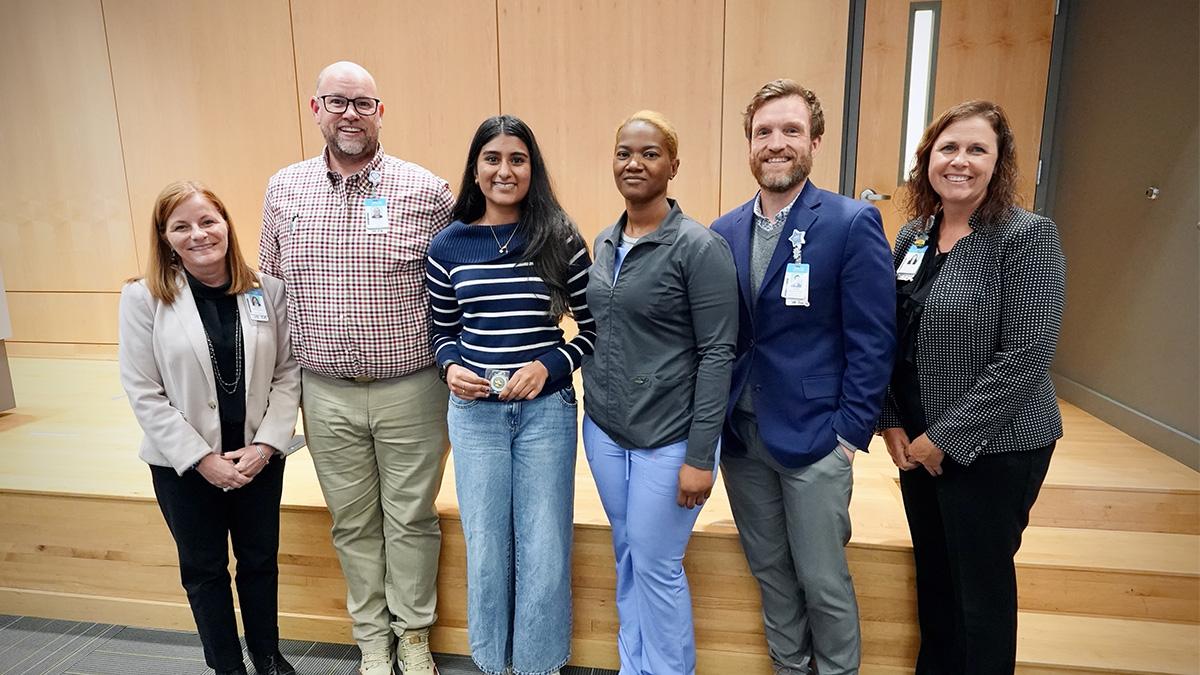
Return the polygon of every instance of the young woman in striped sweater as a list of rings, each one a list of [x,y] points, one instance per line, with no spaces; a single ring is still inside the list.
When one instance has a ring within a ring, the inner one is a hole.
[[[451,225],[432,240],[426,273],[434,324],[433,348],[451,393],[448,420],[458,500],[467,547],[469,640],[475,664],[486,674],[557,673],[568,659],[571,633],[571,552],[578,409],[571,375],[593,348],[595,333],[585,294],[591,260],[583,239],[554,196],[547,170],[532,131],[518,118],[502,114],[484,121],[473,137]],[[580,330],[567,342],[558,322],[570,314]]]

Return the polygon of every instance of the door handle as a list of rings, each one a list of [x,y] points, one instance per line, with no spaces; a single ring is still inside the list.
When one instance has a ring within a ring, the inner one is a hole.
[[[870,188],[865,188],[860,195],[860,199],[874,202],[875,201],[884,201],[892,199],[890,194],[881,194]]]

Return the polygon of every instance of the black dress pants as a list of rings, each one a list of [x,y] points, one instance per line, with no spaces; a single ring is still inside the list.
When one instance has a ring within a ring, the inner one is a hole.
[[[230,538],[237,563],[236,580],[248,650],[257,655],[274,654],[278,644],[277,604],[278,586],[279,511],[285,462],[277,456],[247,486],[226,492],[210,484],[194,469],[179,477],[172,468],[151,466],[154,489],[160,507],[177,546],[182,584],[186,591],[203,647],[207,665],[216,670],[233,669],[244,663],[238,638],[228,566],[228,551]]]
[[[946,457],[943,476],[933,477],[922,468],[900,472],[900,484],[913,543],[921,644],[916,669],[917,675],[1011,675],[1015,669],[1017,618],[1017,588],[1014,562],[1029,515],[1047,472],[1054,444],[1035,450],[979,456],[970,466],[963,466]]]

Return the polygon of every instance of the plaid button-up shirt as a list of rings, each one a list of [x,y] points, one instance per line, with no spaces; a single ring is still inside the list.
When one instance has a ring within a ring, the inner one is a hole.
[[[291,338],[295,357],[303,368],[328,377],[349,378],[364,376],[383,378],[403,376],[432,365],[429,303],[424,282],[424,263],[431,238],[448,224],[454,200],[447,183],[422,167],[385,154],[380,147],[372,161],[356,174],[344,178],[330,168],[325,154],[282,169],[270,179],[265,199],[259,252],[261,271],[286,281]],[[387,228],[368,227],[365,199],[386,198]]]

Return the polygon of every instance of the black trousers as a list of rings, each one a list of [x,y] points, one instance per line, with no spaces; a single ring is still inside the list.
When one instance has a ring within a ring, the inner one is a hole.
[[[230,539],[236,560],[236,581],[248,649],[255,655],[274,654],[278,644],[277,604],[278,586],[279,513],[285,461],[275,457],[247,486],[226,492],[210,484],[194,469],[179,477],[172,468],[150,466],[155,494],[178,549],[182,585],[186,591],[203,647],[207,665],[215,670],[234,669],[244,663],[238,638],[228,566],[228,552]]]
[[[946,457],[943,476],[931,477],[922,467],[900,473],[900,484],[913,543],[921,643],[916,669],[917,675],[1011,675],[1015,669],[1017,618],[1017,588],[1014,562],[1029,515],[1047,473],[1054,445],[1034,450],[980,456],[967,468]]]

